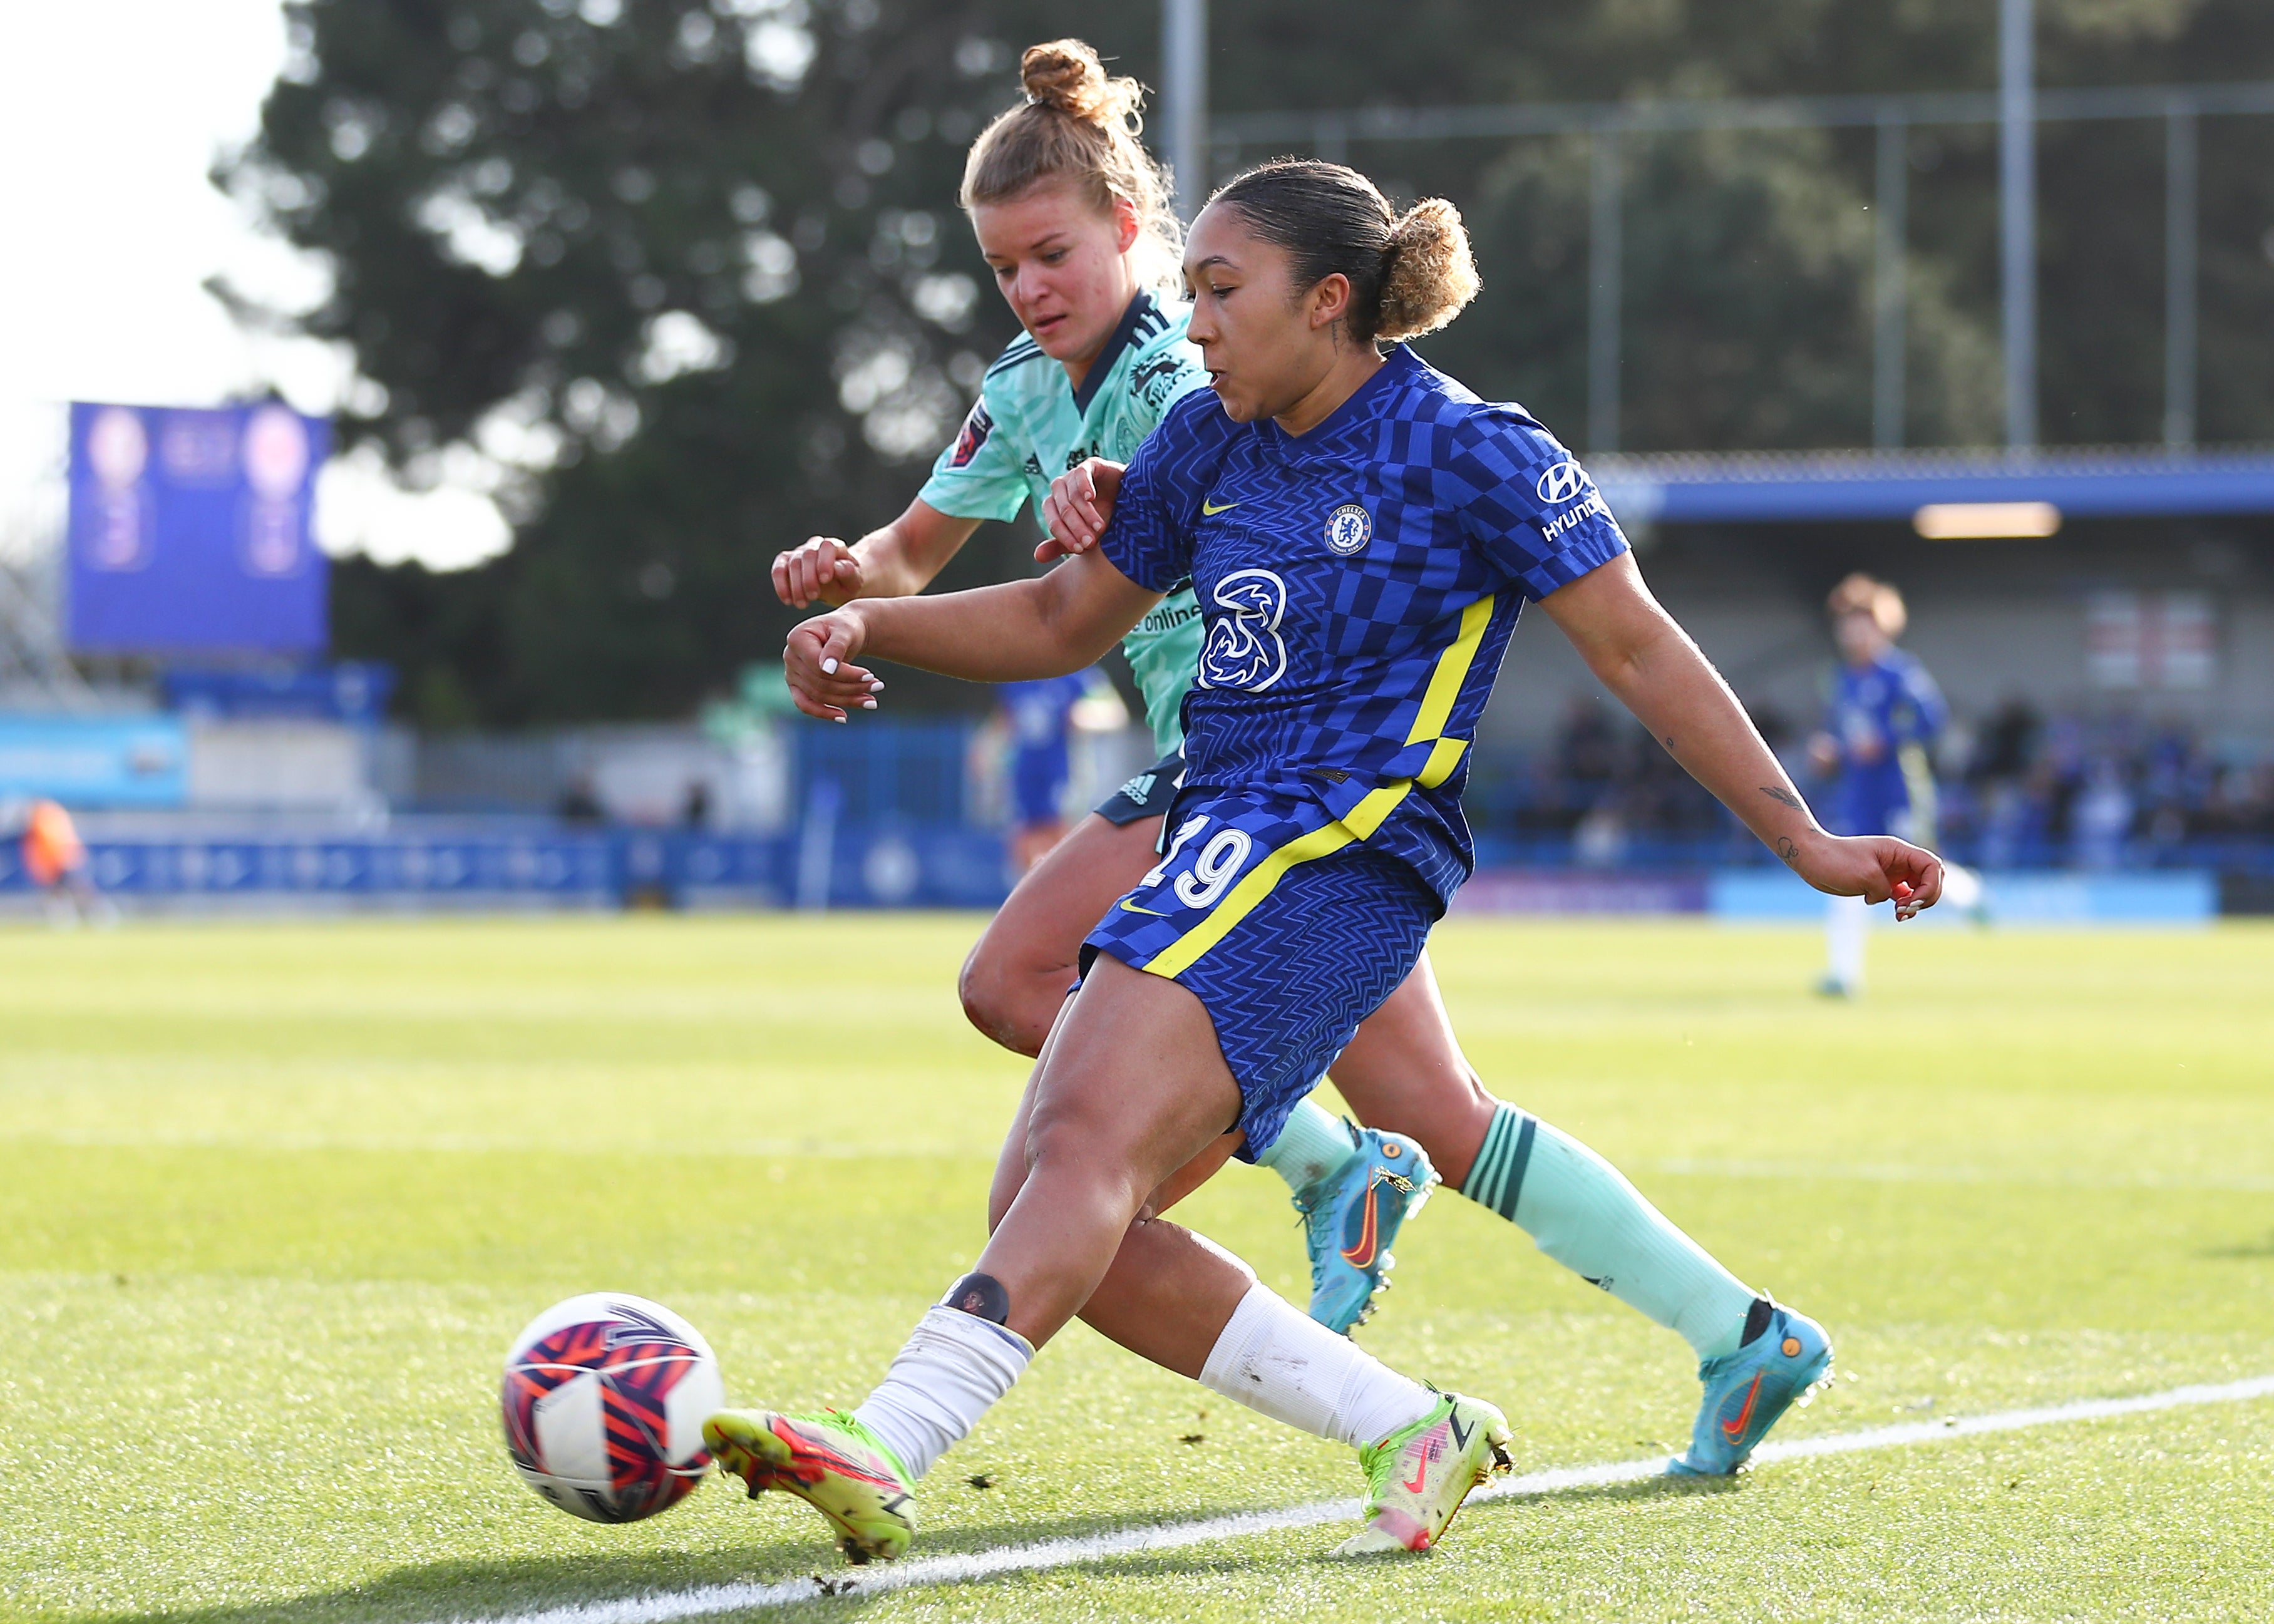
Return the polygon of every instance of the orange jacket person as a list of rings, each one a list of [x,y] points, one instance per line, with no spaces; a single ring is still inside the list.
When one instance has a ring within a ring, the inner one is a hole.
[[[86,849],[66,809],[55,801],[43,799],[34,802],[22,840],[22,858],[29,877],[41,888],[52,891],[85,866]]]

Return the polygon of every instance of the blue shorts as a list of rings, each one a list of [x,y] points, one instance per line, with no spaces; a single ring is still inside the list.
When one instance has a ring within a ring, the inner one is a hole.
[[[1438,897],[1405,862],[1365,844],[1388,813],[1363,805],[1341,820],[1306,800],[1260,792],[1194,788],[1178,797],[1163,858],[1104,918],[1084,942],[1083,968],[1102,951],[1138,970],[1173,979],[1201,998],[1242,1098],[1243,1157],[1251,1160],[1275,1142],[1293,1108],[1307,1096],[1364,1021],[1412,972],[1442,909]]]
[[[1014,824],[1024,826],[1053,823],[1062,818],[1062,798],[1070,773],[1070,763],[1065,748],[1055,750],[1020,751],[1013,758],[1011,779]]]

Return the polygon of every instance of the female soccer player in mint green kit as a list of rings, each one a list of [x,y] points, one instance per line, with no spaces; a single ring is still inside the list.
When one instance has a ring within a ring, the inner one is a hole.
[[[1086,938],[1082,982],[1052,1029],[999,1167],[986,1250],[918,1327],[879,1387],[852,1414],[719,1411],[704,1432],[724,1469],[815,1503],[859,1556],[900,1553],[912,1534],[915,1482],[1012,1387],[1038,1348],[1077,1313],[1129,1349],[1291,1425],[1358,1445],[1368,1483],[1366,1530],[1344,1549],[1427,1548],[1505,1448],[1506,1422],[1488,1403],[1413,1385],[1274,1297],[1237,1259],[1150,1213],[1166,1180],[1229,1154],[1235,1128],[1267,1148],[1319,1073],[1419,964],[1426,935],[1471,861],[1457,800],[1466,748],[1523,603],[1537,599],[1598,673],[1710,789],[1819,890],[1895,898],[1905,915],[1935,899],[1939,868],[1931,854],[1889,837],[1837,838],[1820,829],[1720,677],[1649,595],[1608,513],[1567,493],[1577,469],[1548,433],[1516,408],[1489,406],[1389,342],[1442,326],[1476,287],[1457,213],[1434,201],[1396,218],[1370,182],[1339,165],[1284,162],[1247,173],[1220,192],[1195,223],[1185,264],[1214,397],[1181,401],[1118,482],[1110,529],[1098,500],[1052,493],[1073,556],[1044,577],[941,597],[856,600],[793,630],[784,657],[799,708],[835,721],[872,703],[877,680],[856,658],[886,658],[979,681],[1029,679],[1085,667],[1189,578],[1206,625],[1169,847]],[[1818,1327],[1773,1308],[1733,1438],[1830,1357]]]

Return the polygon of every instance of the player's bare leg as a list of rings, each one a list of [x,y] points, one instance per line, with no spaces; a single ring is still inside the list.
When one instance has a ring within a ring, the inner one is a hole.
[[[1487,1092],[1461,1050],[1426,952],[1408,977],[1363,1024],[1329,1071],[1331,1079],[1365,1124],[1412,1137],[1425,1147],[1441,1179],[1457,1188],[1465,1180],[1502,1102]]]
[[[883,1382],[856,1412],[793,1416],[768,1410],[721,1410],[705,1425],[706,1441],[752,1488],[796,1492],[828,1515],[854,1560],[900,1554],[915,1531],[915,1484],[1011,1387],[1037,1349],[1079,1312],[1118,1342],[1261,1412],[1359,1448],[1369,1481],[1368,1528],[1352,1548],[1428,1543],[1485,1472],[1506,1466],[1507,1424],[1491,1405],[1429,1390],[1389,1370],[1257,1284],[1245,1264],[1179,1226],[1141,1215],[1179,1171],[1225,1153],[1243,1104],[1205,1008],[1187,989],[1101,957],[1054,1028],[1007,1143],[990,1207],[994,1232],[975,1268],[925,1316]]]
[[[960,974],[959,991],[968,1019],[992,1041],[1031,1058],[1040,1054],[1073,981],[1081,944],[1097,920],[1155,864],[1162,820],[1148,817],[1119,826],[1092,812],[1028,868],[971,950]]]

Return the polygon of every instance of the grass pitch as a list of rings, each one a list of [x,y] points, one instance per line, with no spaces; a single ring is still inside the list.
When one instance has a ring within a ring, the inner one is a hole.
[[[697,1583],[839,1573],[815,1515],[786,1497],[750,1504],[717,1485],[644,1525],[594,1528],[548,1508],[513,1479],[497,1435],[495,1373],[508,1337],[550,1300],[600,1287],[659,1297],[706,1328],[737,1402],[855,1402],[922,1309],[977,1251],[985,1177],[1024,1069],[964,1029],[951,993],[969,917],[152,926],[102,936],[0,931],[0,1612],[26,1619],[162,1618],[208,1624],[495,1616]],[[1792,1437],[2274,1373],[2274,931],[2234,926],[2197,935],[1881,934],[1870,1000],[1835,1007],[1806,995],[1819,949],[1806,932],[1457,921],[1437,933],[1438,967],[1472,1058],[1498,1091],[1593,1142],[1741,1274],[1827,1322],[1847,1380],[1776,1434]],[[1626,1486],[1476,1506],[1431,1559],[1335,1564],[1331,1527],[889,1596],[816,1597],[779,1618],[2261,1619],[2274,1615],[2274,1402],[2261,1401],[1771,1466],[1724,1492]],[[1350,1459],[1141,1364],[1075,1327],[924,1486],[922,1551],[951,1552],[1356,1492]],[[1617,1460],[1680,1447],[1697,1395],[1683,1344],[1552,1266],[1502,1222],[1447,1192],[1405,1235],[1395,1291],[1361,1339],[1400,1368],[1495,1398],[1517,1424],[1519,1470]],[[1181,1213],[1299,1295],[1300,1243],[1276,1179],[1234,1168]]]

